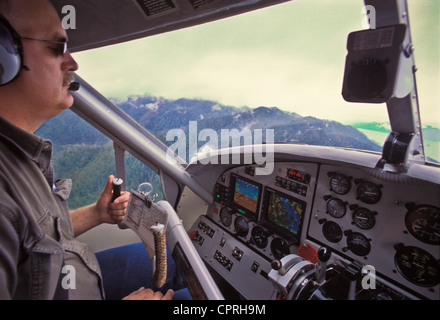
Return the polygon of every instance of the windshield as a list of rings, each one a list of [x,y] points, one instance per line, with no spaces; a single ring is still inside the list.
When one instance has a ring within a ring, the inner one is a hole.
[[[353,104],[342,100],[341,92],[346,51],[346,40],[349,33],[366,27],[361,1],[340,1],[298,0],[207,24],[109,47],[74,54],[80,66],[79,74],[106,96],[112,99],[152,133],[157,134],[166,144],[164,131],[189,126],[189,121],[197,121],[199,127],[215,129],[272,128],[275,133],[274,141],[326,145],[380,151],[389,130],[389,121],[385,104]],[[440,160],[438,142],[440,138],[439,57],[439,5],[437,1],[419,1],[409,0],[410,20],[418,70],[417,75],[420,106],[426,155],[432,160]],[[366,139],[339,124],[353,126],[366,135]],[[219,118],[210,123],[207,118]],[[163,117],[155,118],[159,111]]]
[[[200,138],[202,132],[217,132],[219,137],[222,130],[251,130],[254,139],[242,143],[258,143],[255,132],[265,130],[264,139],[279,142],[344,147],[380,152],[390,129],[386,105],[349,103],[344,101],[341,94],[346,53],[347,34],[366,27],[362,1],[344,0],[297,0],[222,20],[130,42],[73,54],[80,67],[78,74],[169,147],[174,146],[179,133],[196,130],[199,140],[197,146],[181,156],[187,161],[206,144],[211,148],[223,147],[222,142]],[[114,172],[113,146],[110,140],[71,111],[67,111],[41,127],[37,134],[53,140],[55,146],[54,159],[57,177],[70,177],[85,182],[73,192],[71,207],[83,206],[96,198],[103,186],[95,184]],[[440,98],[439,53],[440,47],[439,2],[427,0],[408,0],[413,43],[415,47],[416,72],[425,152],[428,161],[440,162]],[[130,155],[126,160],[128,189],[150,180],[161,197],[160,179],[154,172]],[[273,137],[267,134],[272,129]]]
[[[78,53],[75,57],[80,65],[80,75],[127,112],[129,107],[136,106],[136,112],[131,115],[150,131],[156,134],[165,142],[163,131],[188,126],[190,121],[198,121],[200,126],[215,129],[231,129],[231,118],[236,129],[274,128],[276,141],[338,146],[379,151],[389,131],[388,116],[385,105],[353,104],[345,102],[341,96],[343,70],[346,53],[346,40],[348,33],[366,27],[361,2],[349,1],[317,1],[295,1],[216,22],[110,47]],[[409,1],[418,70],[417,76],[426,155],[432,159],[439,161],[439,95],[438,91],[439,41],[438,3],[431,1]],[[367,139],[338,124],[355,126]],[[214,125],[208,118],[218,118]],[[249,109],[256,110],[258,114],[254,115]],[[163,116],[159,119],[155,118],[157,113]],[[317,119],[337,121],[337,123]]]

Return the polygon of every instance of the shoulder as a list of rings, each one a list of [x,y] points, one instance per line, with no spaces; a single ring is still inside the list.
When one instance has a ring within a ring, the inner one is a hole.
[[[21,231],[26,224],[25,217],[22,213],[19,204],[16,203],[4,188],[4,186],[0,185],[0,197],[1,201],[0,206],[0,233],[5,232],[6,230],[11,228],[14,229],[17,234],[21,233]]]

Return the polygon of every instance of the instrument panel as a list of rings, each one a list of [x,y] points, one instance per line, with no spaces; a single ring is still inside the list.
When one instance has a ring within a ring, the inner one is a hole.
[[[388,292],[400,292],[395,297],[403,298],[440,299],[440,210],[439,187],[419,180],[402,178],[399,174],[381,173],[356,167],[299,162],[277,162],[271,175],[255,175],[255,166],[242,166],[228,170],[217,179],[214,189],[215,202],[208,210],[207,215],[199,218],[190,230],[190,235],[195,242],[195,246],[206,263],[230,283],[245,299],[275,299],[277,294],[268,276],[272,260],[279,260],[290,254],[297,254],[313,263],[318,262],[317,251],[320,246],[327,246],[333,254],[330,263],[336,264],[340,261],[357,261],[374,269],[382,287],[389,287]]]
[[[280,164],[275,166],[274,173],[268,176],[256,176],[251,166],[235,169],[221,176],[215,187],[214,194],[215,202],[211,217],[213,221],[219,223],[224,229],[250,246],[268,259],[280,259],[287,254],[296,252],[301,239],[304,220],[310,210],[308,203],[311,203],[317,169],[317,164],[300,164],[290,165]]]
[[[370,174],[374,171],[334,166],[322,165],[317,185],[314,206],[308,229],[308,235],[311,240],[330,247],[341,256],[357,260],[373,267],[385,279],[397,285],[402,285],[421,298],[439,299],[440,267],[440,225],[439,186],[412,179],[400,179],[399,174],[389,173]]]
[[[189,231],[190,236],[193,240],[196,248],[204,261],[229,282],[234,284],[235,289],[246,299],[276,299],[276,294],[273,285],[267,276],[271,270],[271,262],[292,253],[297,253],[299,245],[303,237],[304,223],[310,215],[311,205],[313,197],[318,165],[307,163],[275,163],[272,175],[255,175],[255,166],[243,166],[224,172],[216,182],[214,189],[214,205],[209,208],[206,216],[200,217]]]

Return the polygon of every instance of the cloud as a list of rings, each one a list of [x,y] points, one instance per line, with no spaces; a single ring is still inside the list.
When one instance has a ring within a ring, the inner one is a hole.
[[[276,106],[284,110],[348,123],[354,121],[389,121],[385,105],[349,104],[341,98],[342,81],[346,50],[346,38],[348,33],[361,28],[361,4],[351,0],[327,3],[314,0],[297,1],[284,4],[204,25],[108,47],[74,54],[80,65],[79,74],[105,95],[122,99],[130,95],[147,93],[169,99],[188,98],[200,98],[214,100],[227,105],[256,107],[261,106]],[[438,19],[421,19],[424,14],[434,15],[424,1],[425,6],[415,7],[411,22],[416,32],[416,59],[420,61],[418,75],[420,100],[423,104],[421,112],[425,124],[429,124],[439,118],[439,76],[438,65],[439,39],[426,33],[428,27],[439,26]]]

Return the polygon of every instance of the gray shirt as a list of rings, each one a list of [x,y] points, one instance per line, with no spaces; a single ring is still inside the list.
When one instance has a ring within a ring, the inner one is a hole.
[[[71,188],[71,180],[63,180],[53,181],[52,154],[52,145],[50,141],[24,131],[0,116],[0,299],[102,299],[104,296],[100,269],[95,256],[86,245],[77,241],[74,237],[67,201]]]

